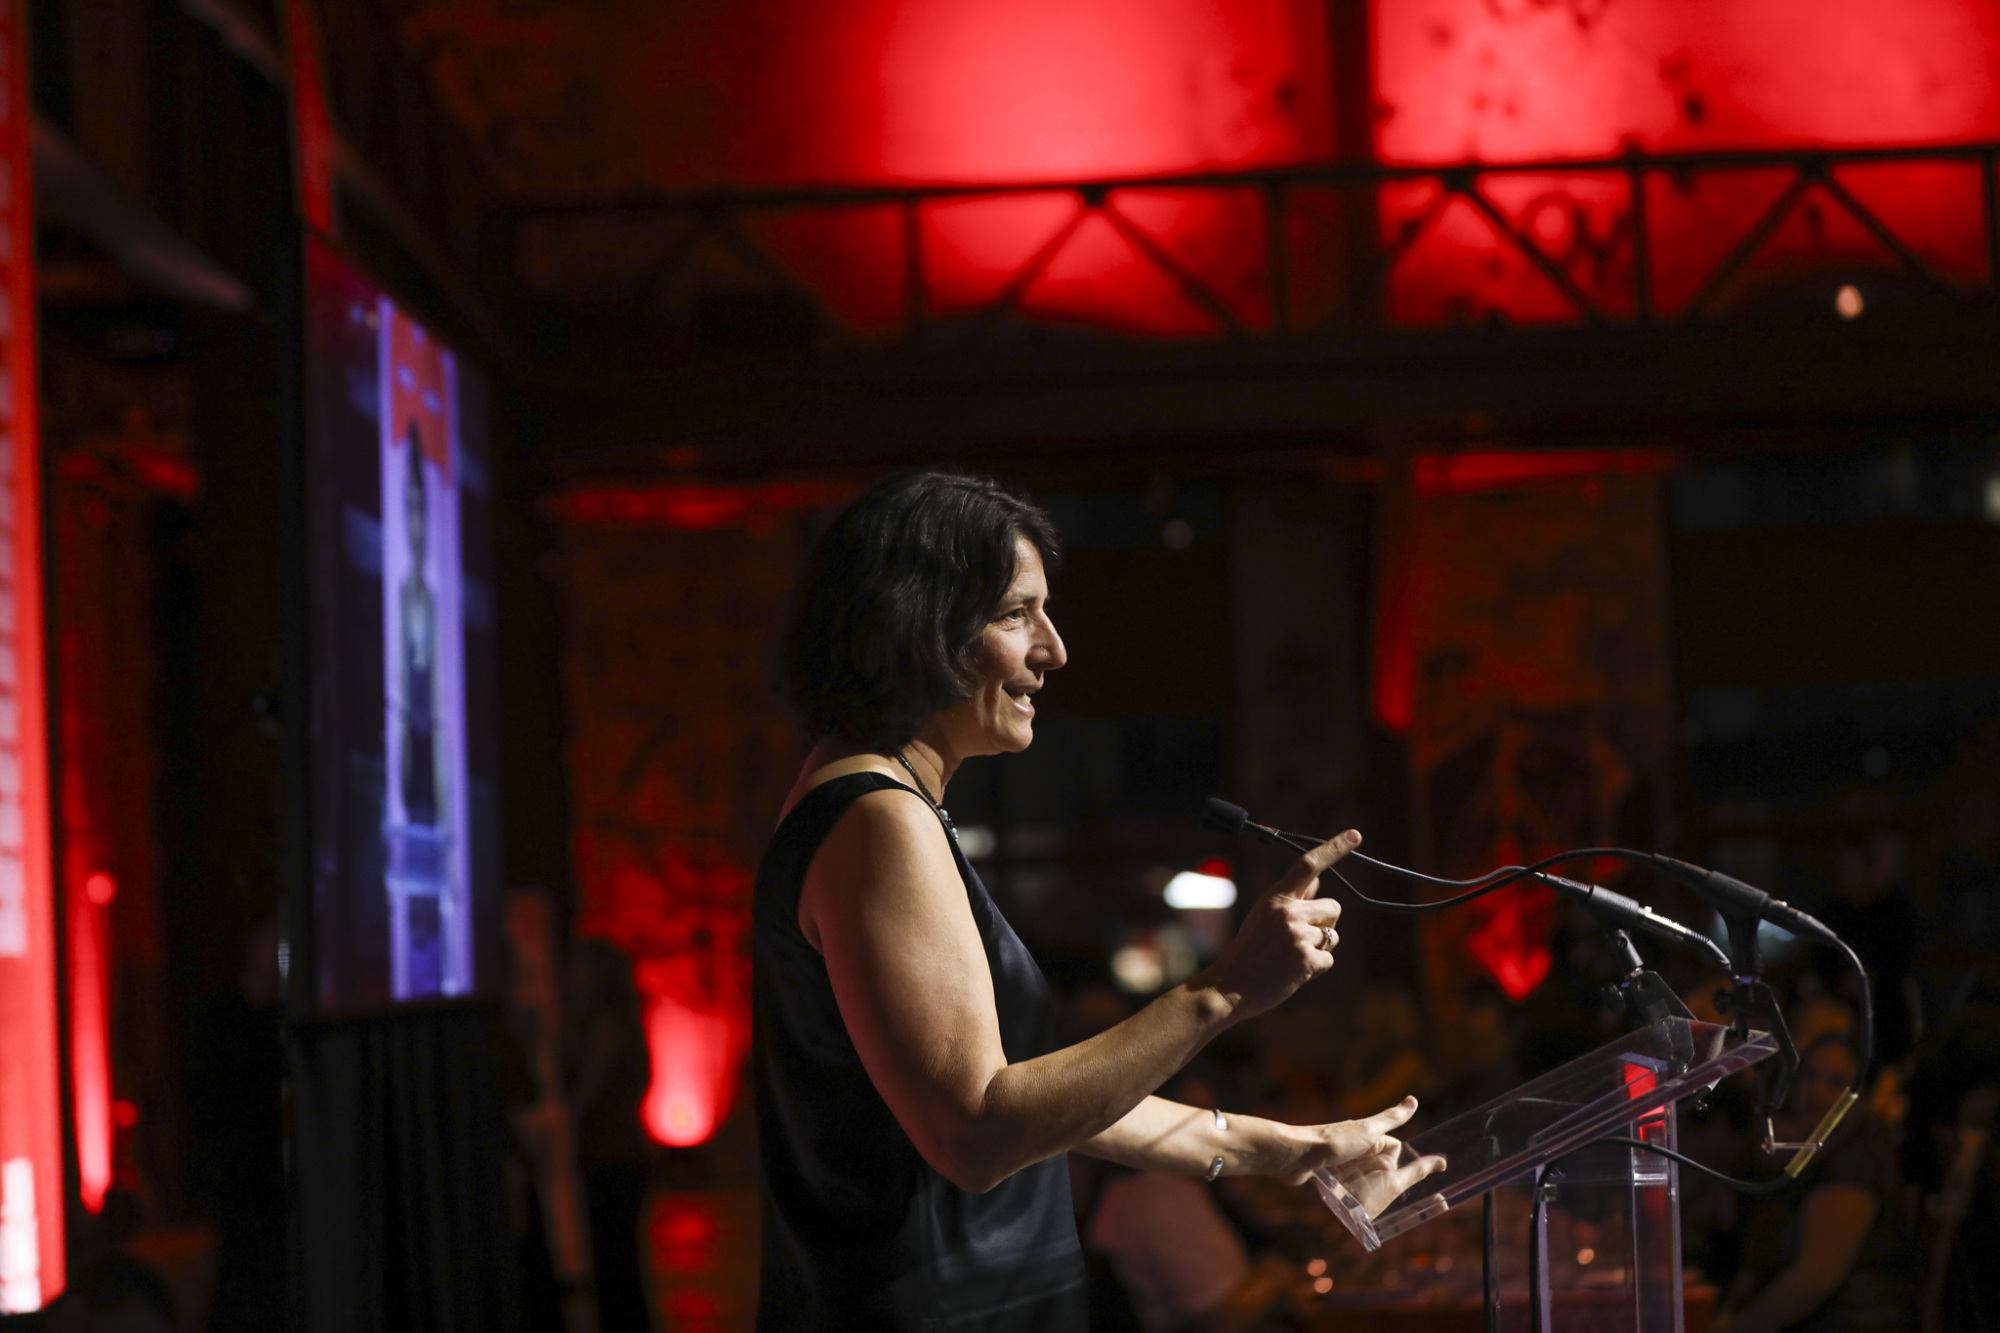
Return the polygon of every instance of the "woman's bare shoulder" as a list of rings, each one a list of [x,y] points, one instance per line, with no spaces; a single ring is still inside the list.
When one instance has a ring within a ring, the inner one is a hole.
[[[814,948],[821,948],[819,920],[822,913],[904,916],[936,906],[964,903],[964,893],[944,830],[930,804],[913,791],[887,788],[862,794],[841,815],[822,842],[805,877],[799,902],[799,924]]]
[[[785,800],[779,817],[780,822],[806,794],[830,781],[857,773],[872,772],[903,780],[892,767],[892,762],[873,752],[853,750],[845,747],[833,747],[823,741],[806,758],[796,779]]]

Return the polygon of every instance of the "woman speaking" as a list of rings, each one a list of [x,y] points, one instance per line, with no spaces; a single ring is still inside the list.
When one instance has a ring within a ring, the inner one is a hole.
[[[1337,1167],[1385,1202],[1443,1164],[1435,1157],[1401,1164],[1394,1131],[1415,1111],[1414,1098],[1363,1120],[1305,1127],[1191,1108],[1150,1095],[1221,1030],[1280,1002],[1332,965],[1339,904],[1315,897],[1318,876],[1361,841],[1351,830],[1306,853],[1258,903],[1215,963],[1114,1028],[1074,1046],[1056,1048],[1047,983],[960,851],[942,800],[958,764],[973,756],[1019,751],[1032,743],[1036,693],[1067,657],[1046,605],[1059,543],[1046,514],[993,481],[946,471],[893,477],[857,498],[818,541],[796,591],[781,645],[780,670],[794,710],[815,740],[758,872],[754,899],[754,1065],[765,1185],[760,1330],[1085,1330],[1083,1262],[1069,1198],[1066,1151],[1205,1178],[1254,1172],[1302,1183],[1315,1168]]]

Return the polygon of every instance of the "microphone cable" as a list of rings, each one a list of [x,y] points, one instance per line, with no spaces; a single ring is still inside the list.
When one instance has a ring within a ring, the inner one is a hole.
[[[1359,904],[1374,911],[1412,915],[1448,910],[1525,880],[1536,880],[1546,869],[1577,859],[1610,859],[1646,866],[1660,873],[1679,865],[1670,858],[1623,848],[1600,847],[1565,850],[1527,865],[1509,865],[1470,879],[1454,880],[1389,864],[1354,850],[1346,856],[1384,873],[1431,886],[1463,890],[1449,897],[1420,904],[1375,898],[1360,891],[1334,864],[1327,869]],[[1789,1164],[1784,1180],[1794,1179],[1803,1170],[1859,1097],[1874,1059],[1875,1037],[1871,979],[1853,948],[1815,920],[1787,907],[1792,922],[1801,922],[1814,928],[1803,937],[1841,951],[1856,980],[1858,996],[1855,1038],[1857,1071],[1854,1085],[1833,1108]],[[1203,823],[1217,832],[1249,831],[1298,852],[1312,851],[1324,841],[1250,822],[1246,811],[1215,798],[1204,812]],[[1773,922],[1794,935],[1803,934],[1785,922]],[[1782,907],[1786,905],[1758,894],[1759,901]]]
[[[1563,851],[1528,865],[1505,866],[1469,880],[1452,880],[1392,865],[1352,850],[1347,856],[1388,874],[1441,887],[1467,890],[1444,899],[1419,903],[1377,899],[1363,893],[1334,865],[1327,869],[1361,905],[1377,911],[1414,915],[1452,909],[1514,883],[1535,879],[1543,870],[1575,859],[1614,859],[1658,869],[1653,855],[1620,848],[1585,848]],[[1872,1064],[1875,1043],[1872,989],[1867,971],[1850,945],[1831,934],[1820,942],[1841,951],[1856,979],[1859,992],[1857,1008],[1856,1053],[1863,1076]],[[1296,851],[1309,851],[1321,845],[1301,835],[1270,829],[1275,838]],[[1245,823],[1245,828],[1262,828]]]

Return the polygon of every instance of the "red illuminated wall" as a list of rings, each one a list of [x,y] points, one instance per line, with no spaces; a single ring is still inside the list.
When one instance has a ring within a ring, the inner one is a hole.
[[[0,331],[0,1312],[35,1310],[64,1286],[63,1169],[57,1045],[55,897],[51,864],[41,551],[41,505],[33,278],[34,241],[22,0],[0,0],[0,241],[0,293],[7,319]]]
[[[2000,6],[1967,0],[1396,0],[1374,5],[1380,155],[1401,163],[1506,162],[1614,156],[1631,145],[1654,151],[1918,144],[2000,140]],[[1495,314],[1520,323],[1574,319],[1574,307],[1468,204],[1459,199],[1426,223],[1423,236],[1395,267],[1389,286],[1390,315],[1405,324],[1477,321]],[[1616,173],[1517,176],[1489,188],[1503,214],[1559,258],[1569,277],[1617,313],[1630,313],[1632,238],[1625,181]],[[1651,178],[1654,302],[1664,312],[1685,306],[1709,270],[1787,186],[1787,172],[1757,170],[1687,179]],[[1842,167],[1835,178],[1941,275],[1968,284],[1986,277],[1976,163]],[[1770,238],[1729,295],[1748,299],[1823,273],[1861,279],[1894,269],[1893,256],[1850,214],[1820,192]],[[1385,241],[1422,218],[1439,198],[1436,185],[1423,182],[1386,191],[1381,214]]]
[[[1658,825],[1671,712],[1664,546],[1657,475],[1673,462],[1663,451],[1480,453],[1415,458],[1391,483],[1396,522],[1385,526],[1382,566],[1392,571],[1377,607],[1376,716],[1409,735],[1422,857],[1437,872],[1459,879],[1579,846],[1624,844]],[[1547,939],[1559,913],[1552,894],[1519,888],[1480,898],[1473,910],[1432,919],[1425,932],[1427,992],[1446,1031],[1475,965],[1517,1001],[1538,987],[1553,963]],[[1567,872],[1582,879],[1613,875],[1620,867],[1576,866]]]
[[[805,536],[799,513],[778,503],[820,494],[768,486],[734,494],[717,488],[588,493],[558,506],[562,526],[565,689],[578,934],[612,939],[633,958],[655,1072],[642,1114],[650,1134],[661,1143],[685,1147],[708,1140],[736,1104],[749,1037],[749,917],[751,874],[804,753],[799,733],[768,688],[771,641]]]
[[[810,182],[1012,182],[1319,160],[1332,149],[1332,53],[1324,0],[755,0],[738,6],[514,7],[480,4],[421,6],[404,27],[457,113],[487,141],[514,189],[527,196],[599,199],[655,189]],[[1372,7],[1377,152],[1397,163],[1503,162],[1614,155],[1633,145],[1656,151],[2000,140],[2000,7],[1978,0],[1381,0]],[[1223,325],[1145,253],[1151,245],[1204,281],[1241,324],[1263,327],[1264,224],[1256,199],[1219,192],[1113,196],[1138,238],[1095,216],[1060,243],[1046,273],[1022,293],[1021,310],[1035,318],[1168,336],[1210,335]],[[1387,315],[1404,325],[1575,320],[1576,308],[1470,204],[1426,182],[1386,189],[1380,207],[1383,242],[1421,231],[1387,278]],[[751,230],[843,325],[863,335],[891,330],[907,308],[905,233],[891,207],[768,215]],[[1487,186],[1492,203],[1613,316],[1632,313],[1633,225],[1622,175],[1566,173],[1514,178]],[[934,315],[986,301],[1076,213],[1074,198],[1051,196],[938,204],[917,228]],[[1675,312],[1787,182],[1782,170],[1649,180],[1655,307]],[[1960,163],[1840,168],[1836,179],[1948,281],[1984,278],[1977,168]],[[534,221],[521,238],[528,280],[545,289],[621,296],[682,238],[650,219],[584,218]],[[1721,298],[1750,300],[1817,276],[1875,277],[1892,267],[1890,253],[1845,209],[1817,190]],[[1295,196],[1293,278],[1337,283],[1336,228],[1308,191]],[[755,266],[713,244],[696,256],[697,284],[758,286]]]
[[[1509,161],[1614,155],[1631,142],[1652,150],[1766,146],[1923,143],[2000,137],[2000,88],[1993,76],[1995,51],[2000,49],[2000,8],[1975,0],[1379,0],[1375,7],[1381,155],[1397,162]]]
[[[449,104],[490,143],[518,192],[574,198],[696,186],[815,182],[1001,183],[1161,173],[1323,158],[1331,149],[1330,49],[1320,0],[1014,0],[765,0],[723,9],[648,5],[606,22],[600,9],[541,8],[524,15],[435,7],[410,20],[405,37],[429,57]],[[1122,201],[1140,240],[1095,217],[1061,243],[1047,274],[1023,293],[1023,309],[1042,318],[1177,335],[1213,332],[1219,325],[1144,256],[1156,244],[1206,280],[1250,323],[1262,320],[1262,214],[1254,198],[1157,192]],[[904,235],[893,209],[837,209],[769,219],[754,234],[850,330],[879,333],[903,313]],[[946,315],[988,299],[1077,212],[1073,198],[972,199],[927,209],[919,227],[933,313]],[[660,229],[588,219],[531,226],[522,241],[529,280],[542,286],[619,292],[626,273],[678,239]],[[708,283],[755,282],[757,275],[717,245],[697,257]]]

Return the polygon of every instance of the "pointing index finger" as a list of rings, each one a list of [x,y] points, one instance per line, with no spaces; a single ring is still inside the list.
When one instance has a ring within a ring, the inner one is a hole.
[[[1319,877],[1361,842],[1361,834],[1351,829],[1337,835],[1302,855],[1301,860],[1312,872],[1310,880],[1298,891],[1298,896],[1308,898],[1316,896],[1319,886]]]

